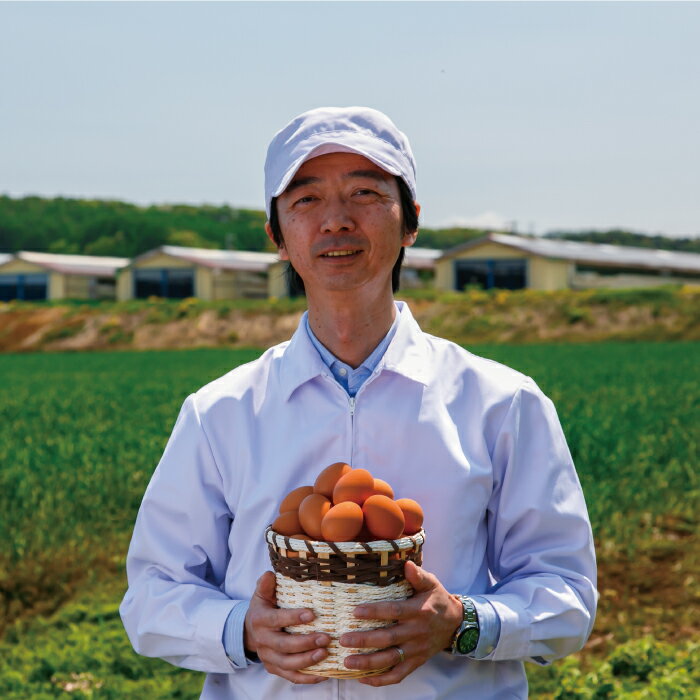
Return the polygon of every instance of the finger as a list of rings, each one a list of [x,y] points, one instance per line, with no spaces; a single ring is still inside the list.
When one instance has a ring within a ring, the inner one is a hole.
[[[328,649],[320,648],[302,653],[290,654],[280,653],[273,649],[269,648],[263,650],[263,656],[259,655],[266,665],[270,665],[289,672],[294,672],[299,671],[320,662],[328,656]]]
[[[404,654],[403,660],[395,645],[391,647],[375,653],[351,655],[345,658],[345,666],[350,669],[357,670],[369,670],[386,669],[405,664],[407,654],[406,650],[403,646]]]
[[[291,609],[283,609],[274,607],[270,607],[256,611],[256,622],[258,625],[272,629],[279,629],[286,627],[302,624],[306,624],[310,622],[314,619],[314,614],[312,610],[295,608]]]
[[[395,666],[390,670],[385,673],[358,679],[360,683],[376,687],[384,686],[399,683],[414,670],[415,664],[408,662],[403,662]]]
[[[267,631],[261,635],[260,644],[279,653],[286,654],[296,654],[321,648],[326,648],[330,643],[331,639],[329,635],[323,633],[305,634],[291,634],[284,632]]]
[[[433,589],[438,583],[438,579],[433,575],[411,561],[405,562],[404,574],[406,579],[411,585],[416,593],[425,592]]]
[[[417,632],[414,625],[409,623],[402,623],[372,630],[356,631],[345,633],[339,638],[339,644],[344,647],[355,648],[375,648],[382,649],[392,646],[401,646],[406,642],[416,636]]]
[[[265,571],[259,578],[256,584],[256,588],[254,594],[256,596],[266,603],[273,605],[276,605],[276,578],[272,571]]]
[[[397,620],[403,620],[414,616],[416,605],[410,598],[404,601],[390,601],[375,603],[365,603],[356,607],[353,611],[353,615],[357,618],[362,619]]]

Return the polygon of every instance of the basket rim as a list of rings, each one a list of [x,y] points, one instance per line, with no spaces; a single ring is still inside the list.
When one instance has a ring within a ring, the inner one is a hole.
[[[378,540],[366,542],[347,541],[330,543],[323,541],[297,539],[279,534],[273,530],[270,524],[266,531],[266,542],[280,549],[291,549],[295,551],[305,551],[312,554],[320,552],[327,553],[333,553],[339,550],[344,553],[368,553],[368,548],[373,552],[393,552],[421,547],[425,541],[425,532],[422,528],[418,533],[395,540]]]

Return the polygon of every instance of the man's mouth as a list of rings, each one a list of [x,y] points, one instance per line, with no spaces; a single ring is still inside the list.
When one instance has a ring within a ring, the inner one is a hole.
[[[338,250],[336,251],[330,251],[321,255],[321,257],[337,257],[348,256],[356,254],[360,252],[359,250]]]

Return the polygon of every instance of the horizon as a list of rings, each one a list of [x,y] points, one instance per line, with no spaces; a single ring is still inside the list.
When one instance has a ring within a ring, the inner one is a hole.
[[[467,226],[458,225],[432,226],[419,222],[419,229],[427,229],[432,231],[465,230],[477,230],[486,233],[502,233],[523,236],[534,236],[540,238],[557,234],[578,235],[584,235],[594,233],[601,233],[622,232],[651,238],[660,237],[679,242],[700,238],[700,234],[684,236],[682,235],[674,236],[658,232],[654,233],[617,227],[577,229],[555,229],[534,233],[521,230],[506,228]],[[224,202],[160,202],[140,203],[122,199],[113,199],[90,197],[79,197],[59,195],[51,196],[28,193],[24,195],[15,196],[5,192],[0,192],[0,197],[7,197],[14,200],[34,198],[49,200],[66,199],[64,200],[123,204],[141,209],[178,207],[205,208],[209,207],[214,208],[227,207],[233,210],[243,210],[255,212],[265,215],[265,207],[240,207]],[[424,247],[419,244],[411,247],[418,248]]]

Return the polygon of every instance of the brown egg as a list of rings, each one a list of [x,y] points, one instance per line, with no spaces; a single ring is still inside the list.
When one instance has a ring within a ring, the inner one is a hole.
[[[374,493],[374,479],[369,471],[362,469],[354,469],[343,475],[338,481],[333,491],[333,503],[338,504],[344,501],[352,501],[362,506],[366,499]]]
[[[321,540],[322,536],[321,523],[325,515],[330,509],[332,504],[329,499],[320,494],[315,493],[306,497],[301,503],[299,509],[299,520],[301,527],[294,531],[297,532],[301,529],[315,540]]]
[[[363,523],[363,526],[359,533],[354,540],[364,542],[369,542],[374,540],[377,538],[368,530],[366,523]]]
[[[312,486],[301,486],[289,492],[280,504],[279,512],[282,513],[293,510],[298,510],[300,504],[303,499],[314,492]]]
[[[406,498],[396,500],[396,503],[403,512],[405,520],[405,535],[412,535],[420,531],[424,519],[424,515],[421,506],[415,500]]]
[[[272,529],[281,535],[290,536],[303,528],[300,522],[298,511],[294,510],[295,511],[288,511],[279,515],[272,525]]]
[[[350,501],[346,501],[333,506],[326,514],[323,519],[321,525],[323,537],[324,541],[337,542],[350,541],[354,539],[362,529],[363,521],[363,513],[361,507],[357,504]]]
[[[394,492],[391,486],[387,482],[383,480],[378,478],[374,478],[374,494],[385,495],[393,500],[394,496]]]
[[[344,475],[352,470],[351,466],[343,462],[337,462],[327,467],[320,473],[315,482],[313,492],[324,495],[327,499],[332,499],[333,490],[338,480]]]
[[[371,495],[365,502],[362,509],[368,529],[379,539],[396,539],[404,530],[405,521],[403,513],[395,501],[383,495]]]

